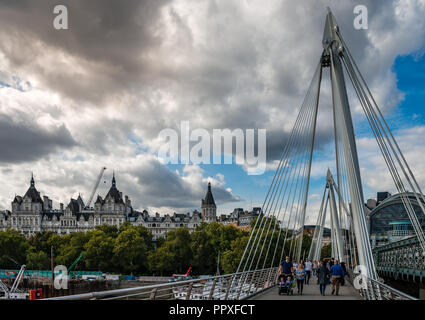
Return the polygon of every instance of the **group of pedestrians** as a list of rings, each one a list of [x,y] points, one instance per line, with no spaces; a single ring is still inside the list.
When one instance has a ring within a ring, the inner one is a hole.
[[[339,295],[339,290],[341,285],[344,285],[345,280],[346,270],[344,262],[340,264],[338,260],[333,258],[329,260],[324,259],[320,262],[315,260],[311,261],[307,259],[306,261],[301,260],[298,262],[294,260],[292,262],[289,256],[286,256],[286,259],[280,264],[280,274],[286,278],[289,277],[296,279],[297,289],[298,294],[302,295],[303,293],[304,284],[308,285],[312,276],[317,278],[317,282],[319,285],[321,295],[325,295],[326,287],[330,282],[332,290],[332,295]]]

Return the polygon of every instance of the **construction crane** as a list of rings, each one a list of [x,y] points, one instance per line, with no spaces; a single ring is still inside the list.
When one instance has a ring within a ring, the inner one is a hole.
[[[22,292],[22,291],[18,289],[18,286],[23,277],[26,267],[26,265],[22,265],[20,270],[16,277],[14,282],[11,288],[9,289],[0,279],[0,288],[4,293],[4,297],[1,298],[5,299],[25,299],[28,297],[28,293]]]
[[[80,260],[85,256],[85,252],[82,252],[79,256],[72,264],[68,269],[68,272],[69,276],[73,277],[74,276],[74,272],[73,271]]]
[[[104,172],[106,169],[106,167],[102,167],[99,174],[94,186],[92,192],[88,201],[86,204],[86,208],[89,209],[94,196],[101,180]]]

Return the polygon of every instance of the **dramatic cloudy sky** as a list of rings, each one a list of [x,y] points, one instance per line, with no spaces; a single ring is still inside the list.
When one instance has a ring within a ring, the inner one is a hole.
[[[425,184],[424,143],[425,122],[423,109],[425,72],[425,0],[312,1],[278,0],[259,1],[243,0],[128,0],[124,1],[92,0],[33,1],[29,0],[0,0],[0,209],[8,209],[15,194],[23,194],[28,187],[31,171],[35,175],[37,189],[52,198],[55,206],[81,194],[87,198],[102,165],[108,168],[97,192],[105,196],[114,169],[119,190],[130,196],[136,209],[146,209],[163,213],[184,212],[198,208],[210,181],[220,213],[228,213],[234,208],[261,204],[271,180],[272,170],[257,176],[249,176],[242,165],[163,165],[156,158],[160,142],[157,134],[164,128],[178,129],[182,120],[190,121],[191,128],[218,129],[231,128],[267,128],[267,158],[271,169],[292,126],[321,52],[321,41],[327,5],[331,7],[356,60],[397,137],[421,185]],[[394,190],[386,173],[372,137],[367,133],[361,113],[355,105],[353,110],[366,197],[372,197],[377,190]],[[318,148],[325,150],[332,137],[329,115],[329,85],[325,80],[323,91],[324,106],[318,122]],[[314,204],[321,189],[326,168],[333,165],[330,157],[321,157],[314,165],[311,198]],[[69,30],[53,29],[53,9],[58,3],[68,7]],[[355,30],[353,9],[358,4],[366,5],[369,10],[369,30]]]

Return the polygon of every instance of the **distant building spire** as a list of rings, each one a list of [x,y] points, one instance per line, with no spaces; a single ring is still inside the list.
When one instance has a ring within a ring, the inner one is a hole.
[[[31,187],[34,187],[35,185],[34,179],[33,172],[31,174],[31,178],[30,183]]]
[[[211,187],[211,183],[208,183],[208,189],[204,200],[203,198],[201,207],[202,211],[202,215],[203,221],[210,222],[216,221],[216,206],[212,192]]]
[[[113,170],[112,186],[112,187],[116,187],[116,182],[114,172]]]
[[[211,187],[211,183],[208,183],[208,189],[206,195],[204,200],[203,198],[203,204],[208,205],[214,205],[215,207],[215,202],[212,194]]]

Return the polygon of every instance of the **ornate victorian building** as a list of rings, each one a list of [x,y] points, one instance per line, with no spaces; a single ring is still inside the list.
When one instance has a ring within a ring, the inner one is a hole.
[[[188,228],[190,232],[194,231],[198,225],[202,223],[201,213],[196,210],[191,214],[190,213],[182,214],[178,214],[174,213],[173,215],[166,214],[165,216],[160,216],[158,212],[153,216],[149,215],[149,213],[145,210],[142,212],[135,212],[133,216],[129,217],[129,220],[132,225],[141,225],[145,227],[151,231],[154,240],[155,240],[161,237],[164,238],[169,231],[182,227]]]
[[[41,231],[51,231],[62,235],[82,231],[87,231],[104,224],[118,227],[127,220],[133,225],[141,225],[151,230],[154,239],[165,236],[168,231],[181,227],[187,227],[191,232],[202,222],[211,222],[216,221],[216,207],[211,190],[211,186],[209,183],[206,197],[202,201],[202,214],[196,210],[191,214],[177,214],[161,216],[157,213],[152,217],[146,210],[140,212],[133,210],[130,199],[117,189],[115,176],[113,176],[111,186],[104,199],[99,194],[92,208],[87,207],[80,195],[75,199],[71,199],[66,208],[60,202],[60,209],[54,210],[52,206],[52,200],[45,196],[41,197],[35,186],[35,182],[32,175],[29,188],[23,197],[17,195],[12,202],[12,211],[0,212],[0,232],[10,228],[19,230],[27,236]]]
[[[11,228],[19,230],[28,236],[34,233],[44,231],[51,231],[60,234],[67,234],[72,232],[92,230],[96,225],[108,224],[119,227],[126,219],[127,215],[132,214],[131,202],[126,195],[123,201],[122,193],[116,188],[115,176],[113,177],[111,187],[104,200],[99,195],[94,208],[87,208],[79,195],[77,199],[71,199],[67,207],[64,210],[64,205],[60,202],[60,209],[55,211],[52,207],[52,200],[45,196],[41,197],[35,186],[35,182],[33,177],[31,177],[30,186],[24,196],[16,196],[12,202],[12,211],[6,211],[0,214],[0,230]]]

